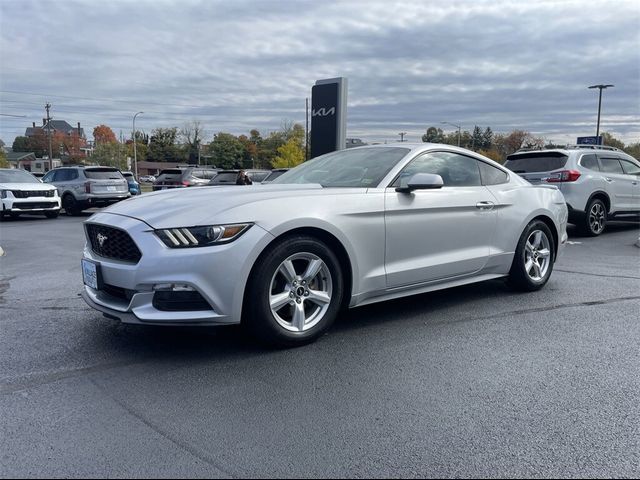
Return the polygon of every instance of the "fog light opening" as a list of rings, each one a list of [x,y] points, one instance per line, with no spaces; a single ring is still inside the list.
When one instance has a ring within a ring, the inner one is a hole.
[[[185,284],[169,283],[164,283],[162,284],[154,284],[152,288],[154,292],[155,291],[165,291],[186,292],[194,292],[197,290],[190,286]]]

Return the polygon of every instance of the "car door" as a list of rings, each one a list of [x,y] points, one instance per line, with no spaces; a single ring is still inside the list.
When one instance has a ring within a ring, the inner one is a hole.
[[[624,159],[620,159],[620,162],[623,168],[624,174],[630,177],[630,178],[633,189],[632,209],[636,211],[640,211],[640,166],[630,160]]]
[[[497,224],[495,198],[487,188],[482,185],[477,159],[448,151],[439,151],[422,154],[408,164],[385,192],[385,229],[386,233],[385,260],[387,286],[391,288],[434,281],[473,273],[482,269],[486,263],[490,252],[490,246]],[[396,187],[404,186],[415,173],[427,173],[438,174],[443,178],[444,186],[440,189],[418,190],[408,193],[397,192]]]
[[[630,175],[625,174],[618,157],[612,154],[598,154],[602,173],[607,184],[607,188],[612,205],[612,212],[634,210],[634,201],[633,201],[635,185],[632,183],[638,179]]]

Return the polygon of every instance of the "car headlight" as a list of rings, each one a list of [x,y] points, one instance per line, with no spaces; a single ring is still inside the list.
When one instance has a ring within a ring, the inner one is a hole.
[[[171,248],[203,247],[221,244],[228,243],[240,237],[252,224],[248,223],[246,224],[240,224],[186,227],[155,230],[156,235],[162,240],[164,244]]]

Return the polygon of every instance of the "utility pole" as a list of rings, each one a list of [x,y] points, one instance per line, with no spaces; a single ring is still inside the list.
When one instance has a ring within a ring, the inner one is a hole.
[[[401,136],[400,142],[404,142],[404,136],[408,133],[406,132],[399,132],[400,138]]]
[[[50,170],[54,169],[53,168],[52,144],[52,142],[50,124],[50,112],[51,104],[47,102],[45,106],[45,108],[47,115],[46,119],[47,123],[48,144],[49,154],[49,162]]]
[[[598,85],[589,86],[588,88],[591,89],[599,88],[599,96],[598,111],[597,122],[596,141],[600,144],[599,131],[600,120],[601,106],[602,94],[602,90],[610,87],[614,87],[614,85],[608,84],[606,85],[602,84]]]

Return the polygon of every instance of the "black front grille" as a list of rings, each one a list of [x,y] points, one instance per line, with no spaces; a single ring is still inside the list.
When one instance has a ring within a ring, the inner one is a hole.
[[[86,224],[87,235],[91,243],[93,252],[103,257],[135,263],[139,261],[142,255],[140,251],[129,235],[124,231],[116,228],[95,224]]]
[[[130,301],[136,292],[132,290],[127,289],[108,284],[103,284],[103,291],[112,296],[123,300]]]
[[[35,191],[19,190],[13,190],[12,193],[15,198],[43,197],[53,197],[55,190],[40,191],[36,190]]]
[[[55,208],[59,205],[55,202],[17,202],[13,204],[14,208],[22,210]]]

